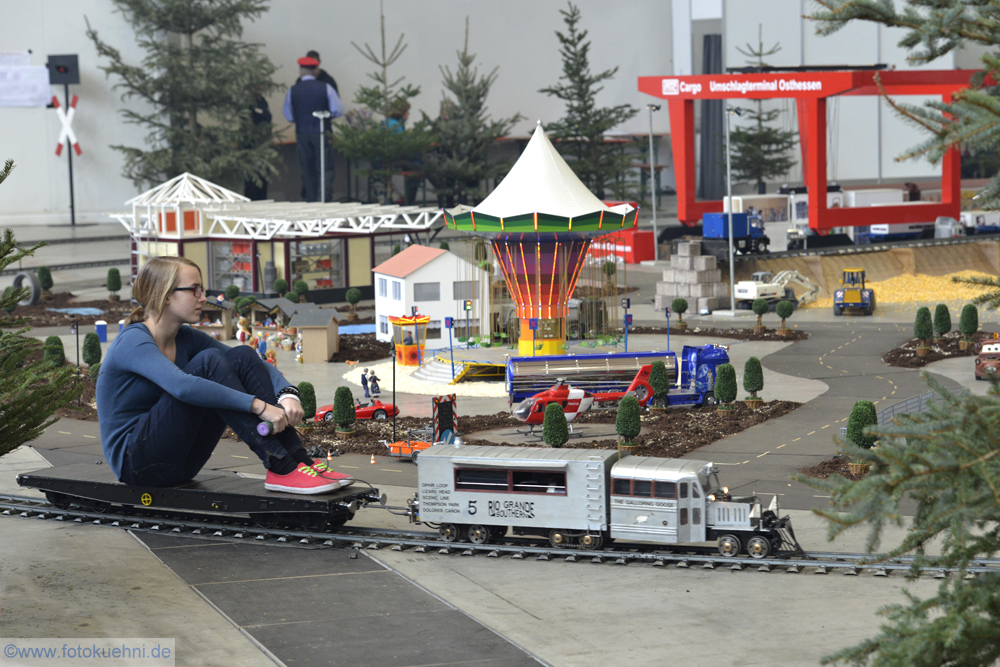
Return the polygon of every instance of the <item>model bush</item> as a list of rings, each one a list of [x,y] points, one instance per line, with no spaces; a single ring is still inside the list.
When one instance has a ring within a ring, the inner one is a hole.
[[[234,309],[238,315],[246,317],[250,315],[253,306],[256,302],[256,297],[252,295],[242,297],[237,297],[233,302]]]
[[[568,424],[562,406],[555,402],[550,402],[546,407],[544,415],[543,428],[543,439],[545,443],[552,447],[560,447],[568,441],[569,435]]]
[[[655,401],[663,404],[668,395],[670,387],[670,383],[669,374],[663,361],[658,360],[653,362],[649,378],[649,382],[652,389]]]
[[[936,306],[933,319],[933,327],[937,338],[942,337],[951,331],[952,325],[949,309],[946,304],[941,303]]]
[[[9,286],[4,289],[3,296],[3,304],[2,310],[8,313],[13,313],[17,307],[18,301],[13,298],[16,291],[13,286]]]
[[[632,442],[639,434],[641,430],[640,409],[638,401],[634,396],[628,395],[623,398],[619,401],[616,420],[616,433],[624,440],[625,444],[632,444]]]
[[[354,405],[353,395],[350,389],[345,386],[341,386],[336,389],[334,400],[333,411],[335,424],[342,430],[349,430],[356,420],[356,413]]]
[[[303,301],[309,289],[307,284],[305,280],[300,280],[295,282],[292,289],[299,297],[298,301]]]
[[[300,398],[305,420],[310,420],[314,418],[317,410],[315,389],[312,383],[308,382],[302,382],[298,384],[298,389],[300,393]]]
[[[356,314],[356,308],[362,297],[361,291],[356,288],[349,288],[345,294],[345,299],[351,306],[351,312]]]
[[[101,365],[100,361],[90,366],[88,370],[88,376],[91,382],[96,384],[99,374]]]
[[[864,433],[866,427],[877,425],[877,414],[874,404],[867,400],[860,400],[855,403],[849,418],[846,433],[847,439],[859,447],[866,449],[871,449],[878,437]]]
[[[966,304],[961,311],[959,326],[960,333],[969,341],[973,335],[978,332],[979,326],[978,310],[974,304]]]
[[[688,309],[689,305],[686,299],[682,298],[675,298],[671,304],[671,310],[678,315],[678,323],[683,323],[683,315]]]
[[[446,251],[450,251],[450,246],[448,242],[446,241],[441,241],[439,245],[439,248]]]
[[[743,381],[743,387],[745,391],[749,393],[751,399],[757,399],[757,393],[763,389],[764,383],[762,367],[760,360],[756,357],[751,356],[745,363]]]
[[[273,284],[273,291],[279,294],[285,294],[288,290],[288,285],[287,281],[281,278],[277,278]]]
[[[57,336],[50,336],[45,339],[43,359],[51,366],[56,367],[64,366],[66,362],[64,348],[61,339]]]
[[[122,287],[120,272],[117,268],[110,268],[107,273],[106,286],[107,290],[111,293],[111,299],[118,300],[119,296],[116,294]]]
[[[752,303],[752,310],[757,316],[757,327],[762,328],[762,317],[769,312],[770,306],[768,302],[764,299],[754,299]]]
[[[49,292],[53,286],[53,281],[50,269],[46,266],[40,266],[37,270],[37,275],[41,289],[45,292]]]
[[[735,370],[731,364],[723,364],[717,367],[714,393],[718,402],[728,406],[737,398],[737,384]]]
[[[85,335],[82,348],[82,361],[91,367],[101,362],[102,357],[102,352],[100,340],[97,334],[93,332],[90,332]]]
[[[299,301],[299,294],[293,291],[288,291],[290,292],[285,293],[284,298],[289,301],[296,303],[300,302]]]
[[[780,301],[776,307],[776,313],[779,318],[781,318],[781,328],[786,330],[786,321],[794,312],[794,304],[788,301]]]
[[[233,284],[230,284],[225,288],[224,293],[226,300],[231,302],[235,300],[240,294],[240,290],[238,286]]]
[[[400,244],[395,244],[394,246],[393,244],[391,255],[394,256],[400,252],[402,248]]]
[[[922,307],[917,310],[914,327],[914,337],[920,340],[925,347],[929,340],[933,335],[933,327],[930,309],[926,307]]]
[[[606,280],[610,285],[616,281],[617,267],[617,262],[610,260],[606,260],[602,266],[602,271]]]

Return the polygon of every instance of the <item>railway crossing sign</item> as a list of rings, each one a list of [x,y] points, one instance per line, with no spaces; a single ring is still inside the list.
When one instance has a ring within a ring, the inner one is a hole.
[[[82,152],[71,126],[75,113],[78,96],[73,94],[68,111],[63,109],[57,96],[52,96],[52,104],[56,111],[58,117],[62,126],[55,155],[60,156],[67,138],[77,155],[81,155]]]

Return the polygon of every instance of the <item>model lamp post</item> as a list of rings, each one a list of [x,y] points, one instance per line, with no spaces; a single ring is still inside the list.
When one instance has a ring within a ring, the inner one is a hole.
[[[730,280],[730,308],[735,314],[734,267],[733,222],[732,178],[731,171],[731,145],[730,122],[731,114],[741,115],[743,109],[739,107],[727,107],[725,134],[726,146],[726,162],[728,211],[728,249]]]
[[[653,112],[661,110],[661,105],[653,104],[646,104],[649,111],[649,160],[651,192],[652,222],[654,237],[654,261],[659,261],[658,252],[657,207],[657,185],[654,155],[655,157],[653,126]]]
[[[587,190],[549,141],[539,124],[520,158],[493,192],[475,208],[460,206],[443,212],[449,228],[490,240],[509,292],[516,305],[516,315],[520,321],[518,352],[522,357],[539,352],[543,355],[559,354],[565,348],[567,307],[574,290],[593,238],[635,226],[638,210],[627,203],[610,208]],[[530,319],[538,319],[537,332],[529,328]],[[541,341],[535,345],[536,334]]]

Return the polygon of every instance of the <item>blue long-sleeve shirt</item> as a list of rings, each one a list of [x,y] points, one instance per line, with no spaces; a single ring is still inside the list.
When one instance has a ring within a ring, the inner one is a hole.
[[[109,347],[101,366],[96,389],[96,398],[103,451],[115,475],[120,479],[126,445],[135,425],[166,393],[183,402],[198,406],[250,412],[254,396],[187,373],[182,370],[198,353],[211,348],[228,351],[228,347],[205,333],[184,325],[177,332],[175,361],[171,362],[160,350],[148,328],[142,322],[126,326]],[[292,384],[270,364],[266,364],[276,392]]]
[[[328,82],[326,85],[326,91],[329,110],[332,118],[340,117],[344,112],[343,106],[338,94]],[[284,102],[282,111],[285,118],[288,122],[295,122],[295,118],[292,105],[291,88],[289,88]],[[300,78],[301,81],[313,80],[316,78],[309,75]]]

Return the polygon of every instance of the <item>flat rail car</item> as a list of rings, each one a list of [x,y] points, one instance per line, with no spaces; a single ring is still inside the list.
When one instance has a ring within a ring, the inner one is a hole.
[[[184,484],[167,487],[130,486],[117,480],[108,465],[101,461],[97,463],[78,463],[18,474],[17,481],[20,486],[40,490],[52,504],[63,509],[75,505],[101,512],[108,511],[112,506],[165,510],[204,517],[227,515],[247,516],[264,527],[289,524],[320,530],[328,526],[340,526],[352,519],[359,507],[382,502],[377,489],[357,483],[328,494],[309,496],[268,491],[264,489],[263,480],[245,477],[231,471],[202,471],[192,480]]]

